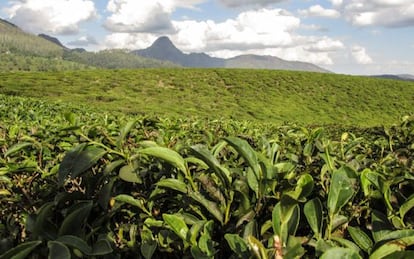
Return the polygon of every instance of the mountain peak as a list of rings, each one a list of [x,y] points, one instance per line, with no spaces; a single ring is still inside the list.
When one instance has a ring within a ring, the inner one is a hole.
[[[156,47],[156,49],[172,51],[172,50],[176,52],[181,52],[173,43],[167,36],[161,36],[153,42],[153,44],[149,47],[155,49]]]

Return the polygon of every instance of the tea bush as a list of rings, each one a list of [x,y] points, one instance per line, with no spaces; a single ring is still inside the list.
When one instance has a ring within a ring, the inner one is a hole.
[[[0,146],[2,153],[0,160],[0,258],[79,258],[83,257],[118,258],[215,258],[300,258],[409,258],[413,255],[414,191],[414,117],[405,116],[399,125],[364,129],[309,127],[290,125],[278,126],[229,120],[174,119],[101,113],[86,109],[16,97],[0,96]]]

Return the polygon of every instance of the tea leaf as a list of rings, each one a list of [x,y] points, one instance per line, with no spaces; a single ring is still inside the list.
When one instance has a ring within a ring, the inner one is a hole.
[[[66,235],[80,235],[82,231],[82,227],[85,223],[91,211],[93,206],[93,202],[91,201],[84,201],[74,205],[73,207],[74,209],[71,213],[67,215],[63,221],[61,226],[60,226],[58,234],[59,236]]]
[[[67,153],[64,158],[60,166],[58,174],[59,182],[61,185],[69,174],[73,179],[78,176],[90,168],[101,158],[106,154],[105,150],[101,148],[93,146],[89,146],[85,143],[77,146]]]
[[[326,252],[324,252],[320,258],[323,259],[362,259],[362,257],[355,251],[349,248],[345,248],[336,247],[328,249]]]
[[[57,258],[66,259],[71,259],[71,255],[70,251],[68,247],[62,243],[57,241],[49,241],[48,243],[49,253],[48,258],[51,259]]]
[[[322,208],[323,210],[322,204],[319,198],[314,198],[306,203],[304,206],[304,213],[307,220],[312,230],[315,234],[315,236],[319,237],[320,239],[321,235],[322,221],[323,213]]]
[[[349,177],[346,171],[351,169],[345,167],[341,167],[341,168],[333,172],[331,180],[331,184],[328,195],[328,208],[330,215],[334,215],[351,199],[354,194],[353,183]]]
[[[28,142],[24,142],[22,143],[18,143],[9,148],[5,154],[4,153],[5,157],[6,157],[10,156],[28,147],[33,145],[33,143]]]
[[[347,229],[352,238],[359,247],[369,254],[373,246],[373,242],[369,236],[363,231],[358,227],[347,226],[349,227]]]
[[[160,147],[151,147],[140,150],[139,153],[142,154],[155,157],[163,160],[169,163],[186,175],[187,173],[187,167],[185,161],[182,156],[178,153],[168,148]]]
[[[86,255],[91,255],[92,251],[92,248],[82,239],[76,236],[69,235],[65,235],[59,237],[55,240],[65,245],[75,248],[79,250]]]
[[[184,221],[181,217],[171,214],[163,214],[162,216],[165,222],[173,232],[185,242],[187,242],[187,236],[189,232],[189,229]]]
[[[136,172],[133,166],[131,165],[126,165],[122,167],[119,172],[119,177],[123,180],[127,182],[141,184],[142,182],[142,180]]]
[[[404,218],[406,214],[406,213],[414,207],[414,195],[412,195],[401,205],[399,210],[401,219],[405,219]]]
[[[42,241],[29,241],[20,244],[4,253],[5,254],[0,255],[0,259],[11,259],[9,258],[16,259],[22,259],[26,258],[29,254],[41,244],[42,244]]]
[[[236,234],[225,234],[225,236],[224,236],[229,246],[233,252],[241,257],[246,255],[248,251],[248,247],[246,243],[243,238]]]
[[[167,188],[183,193],[187,193],[188,189],[187,184],[177,179],[173,179],[169,178],[167,179],[161,179],[161,180],[157,182],[157,186],[160,187]]]

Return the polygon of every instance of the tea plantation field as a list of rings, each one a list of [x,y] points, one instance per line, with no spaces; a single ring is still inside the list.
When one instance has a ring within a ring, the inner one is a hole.
[[[148,114],[167,117],[197,117],[218,119],[227,118],[269,123],[295,122],[302,125],[315,124],[319,125],[332,124],[370,126],[381,125],[390,125],[397,122],[400,117],[414,112],[414,83],[363,77],[316,73],[266,70],[220,69],[142,69],[138,70],[94,70],[67,72],[0,73],[0,94],[42,98],[46,100],[85,104],[102,111],[118,112],[134,114]]]
[[[149,69],[145,70],[103,70],[44,73],[0,73],[0,258],[293,258],[414,258],[414,146],[414,83],[337,75],[278,71],[170,69]]]

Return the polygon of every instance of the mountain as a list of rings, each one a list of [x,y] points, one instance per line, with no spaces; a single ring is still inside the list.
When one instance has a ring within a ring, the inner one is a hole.
[[[14,71],[18,70],[27,71],[48,71],[71,70],[94,68],[98,67],[111,69],[126,68],[163,67],[176,67],[179,66],[167,61],[160,61],[156,59],[144,58],[122,50],[107,50],[96,52],[89,52],[83,49],[76,49],[72,50],[64,46],[57,38],[44,34],[35,35],[24,31],[14,24],[0,18],[0,71]]]
[[[277,57],[271,56],[247,55],[238,56],[226,60],[226,68],[250,68],[267,69],[290,70],[304,71],[329,73],[330,71],[326,70],[315,65],[311,63],[302,62],[296,61],[289,61],[281,59]]]
[[[218,58],[212,57],[204,53],[195,53],[185,54],[174,45],[168,37],[163,36],[159,38],[149,47],[145,49],[132,51],[132,53],[143,57],[152,58],[165,61],[169,61],[187,67],[198,67],[205,68],[214,67],[221,68],[219,67],[228,68],[255,68],[268,69],[291,70],[303,71],[322,72],[330,72],[311,63],[284,60],[276,57],[270,56],[248,55],[242,55],[227,59]]]
[[[390,74],[383,74],[381,75],[374,75],[370,77],[372,77],[388,79],[400,80],[405,81],[414,81],[414,75],[406,74],[400,74],[396,75]]]
[[[42,38],[51,42],[55,44],[64,49],[68,50],[70,48],[68,48],[61,43],[57,38],[44,34],[39,34],[38,37]]]
[[[224,59],[214,58],[209,56],[203,53],[197,53],[185,54],[174,45],[168,37],[163,36],[157,39],[149,48],[141,50],[131,51],[135,54],[144,57],[148,58],[152,58],[165,61],[169,61],[186,67],[224,67]]]

